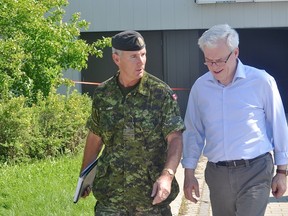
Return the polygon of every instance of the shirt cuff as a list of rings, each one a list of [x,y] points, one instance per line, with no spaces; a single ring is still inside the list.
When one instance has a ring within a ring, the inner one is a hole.
[[[287,165],[288,163],[288,152],[274,152],[274,155],[275,165]]]
[[[198,161],[198,160],[191,158],[183,158],[181,161],[182,167],[185,168],[192,169],[196,169]]]

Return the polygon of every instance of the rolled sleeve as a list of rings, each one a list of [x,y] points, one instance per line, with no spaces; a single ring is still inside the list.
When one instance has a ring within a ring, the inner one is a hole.
[[[174,96],[173,92],[167,92],[167,93],[162,109],[163,117],[162,132],[165,138],[166,137],[172,132],[177,131],[182,131],[185,129],[184,122],[181,116],[180,111],[179,105],[177,101]]]
[[[288,152],[274,152],[274,156],[275,164],[278,165],[287,165],[288,163]]]
[[[165,137],[167,137],[171,132],[178,131],[183,131],[185,129],[183,120],[182,120],[181,116],[173,116],[175,117],[171,117],[171,119],[170,119],[165,123],[163,128],[162,130]]]

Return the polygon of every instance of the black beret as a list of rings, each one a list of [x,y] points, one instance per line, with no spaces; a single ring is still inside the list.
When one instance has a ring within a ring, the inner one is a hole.
[[[119,33],[112,37],[112,47],[118,50],[127,51],[138,51],[144,48],[145,46],[144,38],[142,36],[139,32],[128,30],[129,31],[124,31]]]

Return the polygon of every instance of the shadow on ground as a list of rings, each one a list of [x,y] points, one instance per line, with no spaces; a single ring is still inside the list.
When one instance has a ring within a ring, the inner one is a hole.
[[[269,197],[269,203],[273,203],[282,202],[280,203],[287,202],[288,204],[288,196],[282,196],[282,197],[277,199],[274,197]]]

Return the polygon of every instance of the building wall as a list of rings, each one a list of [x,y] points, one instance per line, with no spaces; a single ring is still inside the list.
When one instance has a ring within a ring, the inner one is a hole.
[[[215,24],[223,23],[227,23],[235,28],[251,28],[274,27],[288,27],[288,1],[284,1],[280,2],[271,0],[273,2],[249,2],[227,3],[201,4],[196,4],[194,0],[87,0],[83,1],[79,0],[72,0],[66,10],[68,16],[75,12],[81,12],[81,17],[92,23],[88,31],[93,32],[117,31],[129,29],[142,30],[168,30],[203,29],[208,28]]]

